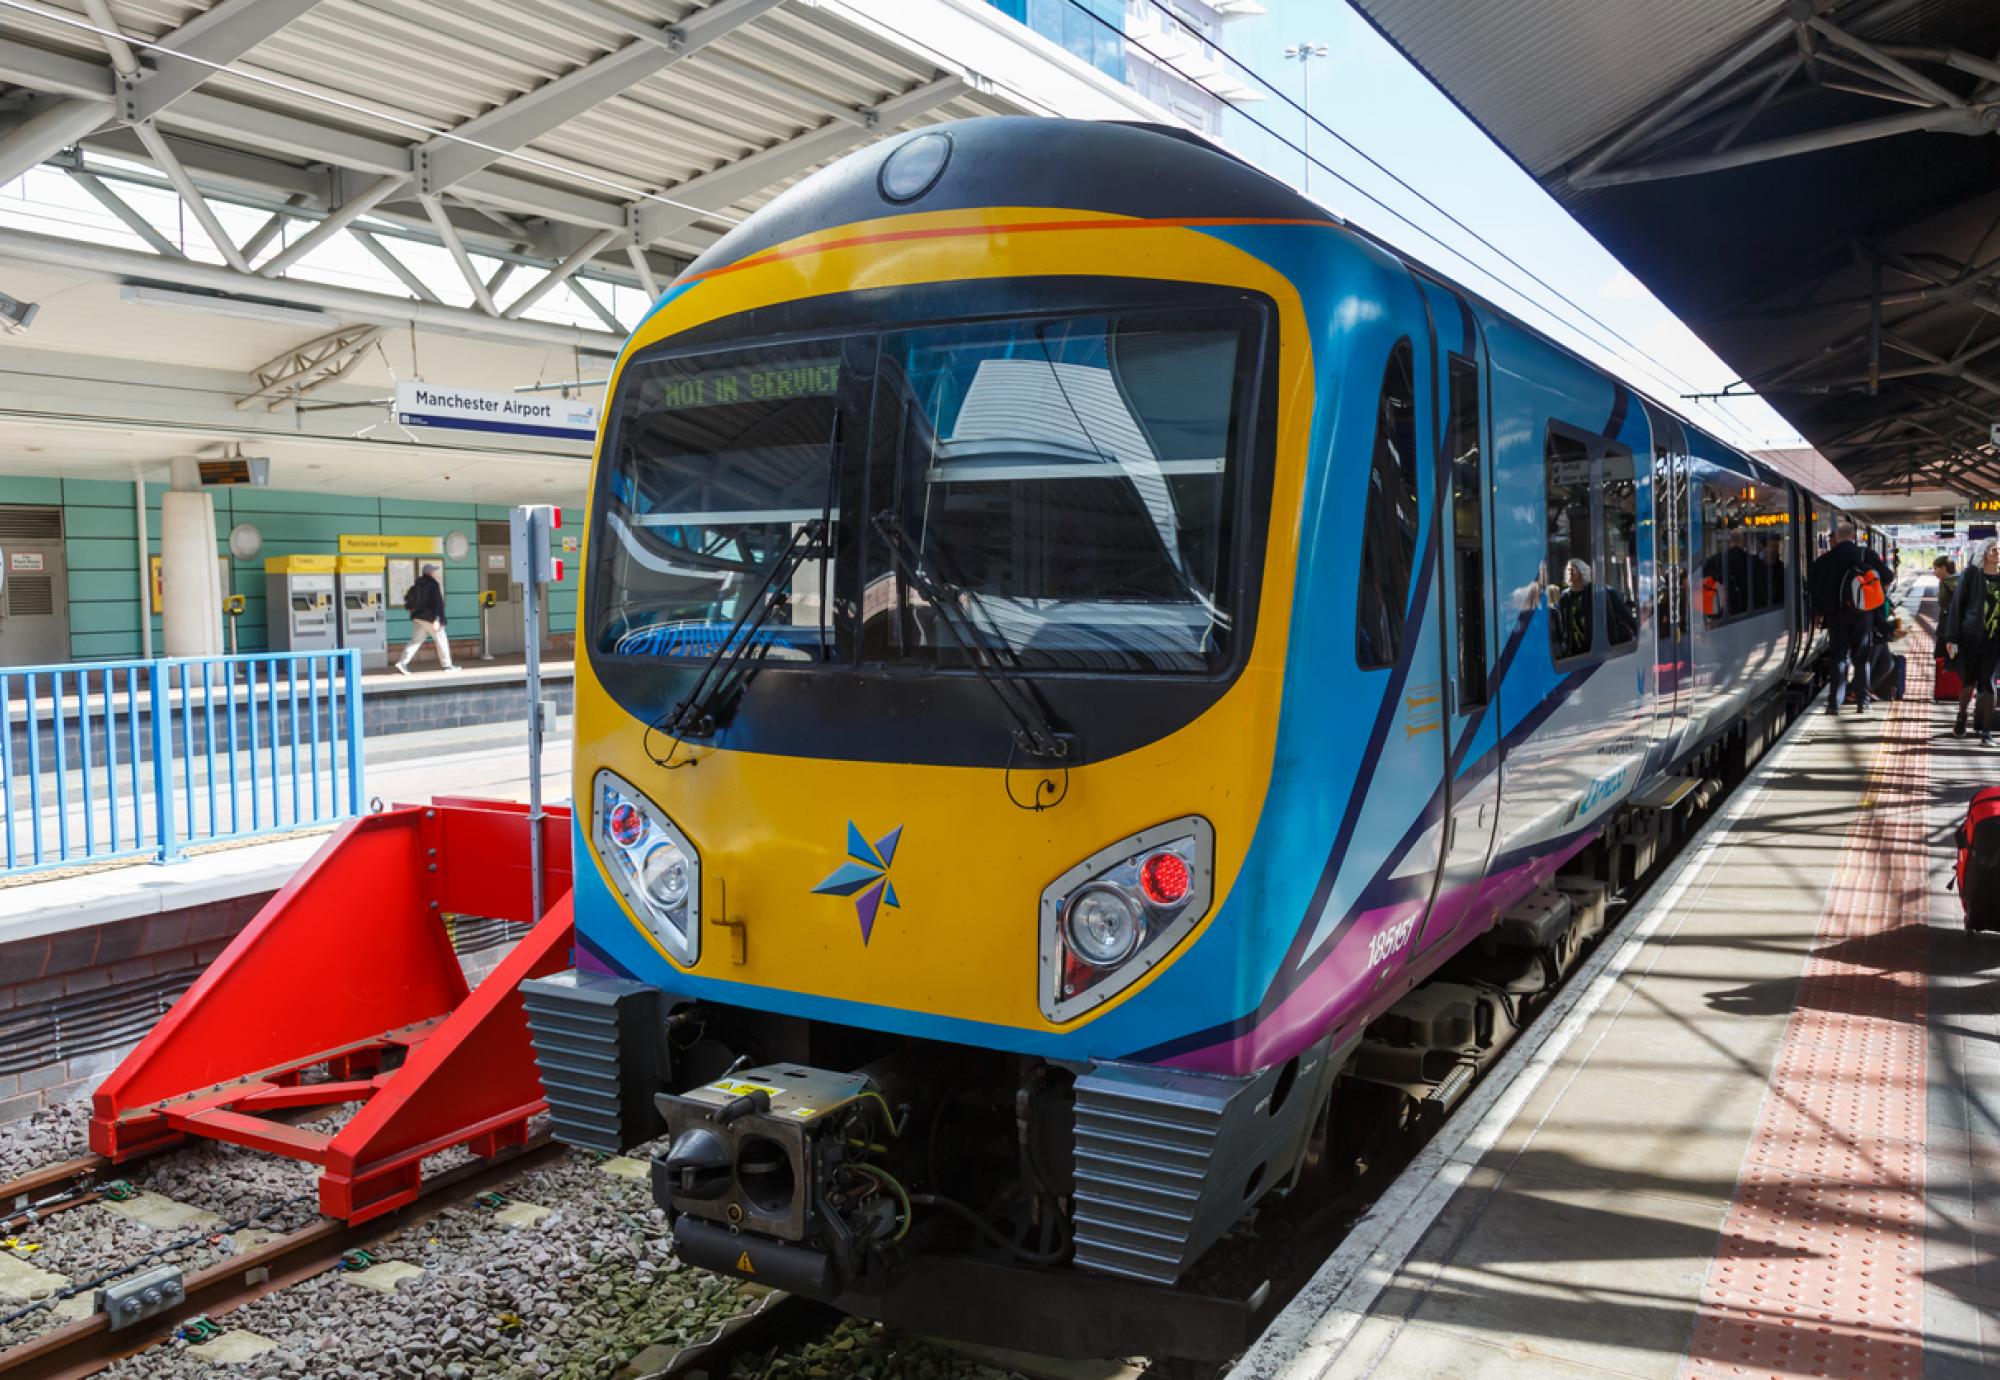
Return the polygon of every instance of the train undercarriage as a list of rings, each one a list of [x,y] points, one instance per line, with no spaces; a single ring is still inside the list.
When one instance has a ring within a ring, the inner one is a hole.
[[[1384,1181],[1502,1054],[1573,971],[1631,896],[1777,736],[1803,697],[1802,686],[1714,740],[1649,797],[1620,809],[1563,870],[1427,975],[1357,1037],[1318,1045],[1285,1064],[1241,1080],[1137,1065],[1059,1063],[724,1006],[676,1004],[662,991],[614,977],[571,972],[530,982],[523,990],[559,1138],[612,1152],[647,1145],[655,1199],[673,1220],[677,1253],[688,1263],[831,1303],[845,1311],[932,1334],[1075,1357],[1134,1354],[1220,1360],[1245,1347],[1278,1302],[1275,1262],[1321,1256],[1341,1206]],[[1303,1222],[1313,1240],[1273,1248]]]

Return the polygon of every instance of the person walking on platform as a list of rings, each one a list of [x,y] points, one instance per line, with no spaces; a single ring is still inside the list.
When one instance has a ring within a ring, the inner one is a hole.
[[[1959,580],[1952,603],[1940,620],[1940,633],[1948,656],[1958,665],[1962,685],[1953,736],[1966,735],[1968,705],[1976,703],[1978,729],[1982,746],[1991,742],[1995,671],[2000,669],[2000,542],[1989,540],[1982,546],[1977,563],[1970,565]]]
[[[1853,522],[1843,518],[1835,525],[1833,545],[1813,562],[1808,580],[1813,614],[1829,631],[1829,698],[1825,712],[1836,715],[1844,698],[1850,666],[1859,682],[1856,715],[1865,714],[1870,696],[1868,672],[1875,611],[1882,606],[1894,576],[1878,554],[1856,542]]]
[[[404,606],[411,616],[413,636],[395,666],[396,671],[407,676],[414,658],[426,642],[434,642],[442,669],[449,672],[457,670],[452,661],[445,622],[445,609],[441,588],[436,578],[438,566],[427,563],[404,597]]]

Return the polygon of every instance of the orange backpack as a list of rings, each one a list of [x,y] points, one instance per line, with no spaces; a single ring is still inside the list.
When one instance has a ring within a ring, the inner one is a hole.
[[[1872,569],[1865,567],[1850,576],[1843,588],[1844,604],[1849,610],[1871,613],[1885,605],[1885,597],[1879,574]]]

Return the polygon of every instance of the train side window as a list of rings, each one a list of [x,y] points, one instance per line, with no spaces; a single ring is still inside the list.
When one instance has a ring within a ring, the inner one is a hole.
[[[1701,569],[1701,600],[1706,624],[1712,626],[1749,613],[1757,606],[1755,595],[1759,582],[1750,548],[1751,531],[1749,506],[1743,489],[1706,482],[1702,485],[1703,507],[1703,561]]]
[[[1571,435],[1551,429],[1547,435],[1545,455],[1545,489],[1547,524],[1547,595],[1552,658],[1558,663],[1588,654],[1594,647],[1596,562],[1593,543],[1591,454],[1584,443]]]
[[[1606,641],[1613,651],[1632,647],[1637,641],[1640,604],[1638,594],[1638,522],[1636,478],[1632,453],[1622,446],[1610,446],[1602,454],[1602,505],[1604,528],[1599,576],[1605,597]]]
[[[1418,480],[1414,410],[1415,402],[1411,343],[1405,337],[1392,350],[1385,370],[1379,402],[1363,529],[1356,629],[1356,660],[1362,670],[1393,667],[1400,655],[1418,530]]]
[[[1483,517],[1484,495],[1481,466],[1481,408],[1479,371],[1476,362],[1454,354],[1449,359],[1449,408],[1447,442],[1452,470],[1457,639],[1457,702],[1461,711],[1488,703],[1485,582],[1486,546]]]
[[[1785,598],[1786,546],[1791,519],[1789,494],[1781,486],[1759,482],[1748,491],[1752,496],[1749,503],[1750,549],[1753,607],[1761,611],[1781,608]]]

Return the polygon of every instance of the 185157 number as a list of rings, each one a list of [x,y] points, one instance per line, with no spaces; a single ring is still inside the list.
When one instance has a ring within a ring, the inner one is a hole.
[[[1382,962],[1404,948],[1412,938],[1417,918],[1412,916],[1382,930],[1372,937],[1369,943],[1368,963],[1371,967]]]

